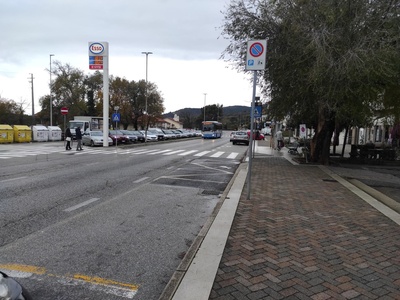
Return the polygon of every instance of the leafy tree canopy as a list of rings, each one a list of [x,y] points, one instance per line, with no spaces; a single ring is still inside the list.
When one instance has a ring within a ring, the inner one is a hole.
[[[84,72],[67,64],[64,65],[56,60],[52,70],[53,78],[51,87],[52,95],[51,99],[53,106],[53,118],[56,124],[62,124],[63,118],[60,111],[62,106],[67,106],[69,109],[68,117],[72,119],[73,116],[82,115],[91,115],[98,116],[103,114],[103,74],[98,71],[89,75],[85,75]],[[135,128],[149,126],[151,122],[156,122],[157,118],[164,112],[163,99],[156,85],[153,83],[142,80],[137,82],[118,77],[110,76],[109,81],[109,106],[110,118],[116,107],[121,115],[121,124],[125,128],[132,124]],[[46,95],[40,99],[40,104],[42,108],[41,112],[38,114],[43,124],[48,123],[50,112],[50,95]],[[149,117],[140,119],[145,113],[146,108]],[[138,120],[142,121],[139,125]]]
[[[389,114],[398,115],[399,73],[400,58],[399,56],[400,0],[387,1],[341,0],[293,0],[289,1],[269,0],[233,0],[225,12],[225,22],[222,34],[231,41],[223,56],[237,63],[238,68],[244,68],[247,40],[268,39],[267,62],[266,70],[262,74],[263,91],[271,100],[269,107],[271,115],[279,121],[287,117],[292,124],[306,123],[315,128],[311,152],[313,161],[327,162],[332,134],[337,123],[345,125],[364,125],[376,115]]]

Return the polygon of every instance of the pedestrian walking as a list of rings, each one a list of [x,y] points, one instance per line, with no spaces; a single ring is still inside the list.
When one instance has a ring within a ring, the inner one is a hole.
[[[281,130],[280,128],[276,134],[277,144],[278,151],[279,150],[284,146],[283,141],[283,134]]]
[[[78,126],[75,130],[77,143],[77,147],[76,151],[80,151],[83,150],[81,143],[82,143],[82,135],[80,127]]]
[[[65,132],[66,148],[66,150],[70,150],[72,149],[71,146],[72,134],[69,127],[68,126]]]

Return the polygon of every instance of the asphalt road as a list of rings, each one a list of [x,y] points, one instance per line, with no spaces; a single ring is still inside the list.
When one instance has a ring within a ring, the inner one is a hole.
[[[214,209],[222,193],[233,175],[247,147],[229,143],[229,136],[216,140],[191,139],[173,143],[149,143],[145,145],[129,147],[91,148],[85,147],[84,151],[66,151],[61,142],[40,144],[0,145],[0,269],[10,272],[26,286],[35,299],[157,299],[196,236]]]

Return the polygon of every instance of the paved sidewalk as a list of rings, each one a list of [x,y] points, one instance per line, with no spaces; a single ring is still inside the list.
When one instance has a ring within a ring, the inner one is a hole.
[[[258,142],[252,166],[251,199],[247,199],[247,187],[245,183],[237,201],[237,210],[233,212],[233,221],[228,235],[218,240],[219,226],[211,227],[205,238],[214,241],[214,248],[202,244],[185,277],[192,279],[183,280],[174,299],[216,299],[220,300],[239,299],[247,300],[262,299],[400,299],[400,215],[342,178],[347,174],[343,169],[308,165],[298,165],[291,163],[285,149],[278,152]],[[223,204],[234,202],[234,197],[228,195]],[[212,270],[207,274],[202,270],[203,266]],[[220,212],[225,215],[227,210],[222,206]],[[220,261],[218,265],[213,264],[217,256]],[[223,250],[220,254],[217,249],[222,245]]]
[[[253,165],[252,196],[249,200],[242,194],[228,240],[209,299],[400,299],[400,226],[328,175],[318,167],[296,166],[279,157],[255,159]]]

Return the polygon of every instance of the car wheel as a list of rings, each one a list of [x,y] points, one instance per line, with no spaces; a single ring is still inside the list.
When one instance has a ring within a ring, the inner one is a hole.
[[[94,147],[94,143],[92,139],[90,145],[92,147]]]

